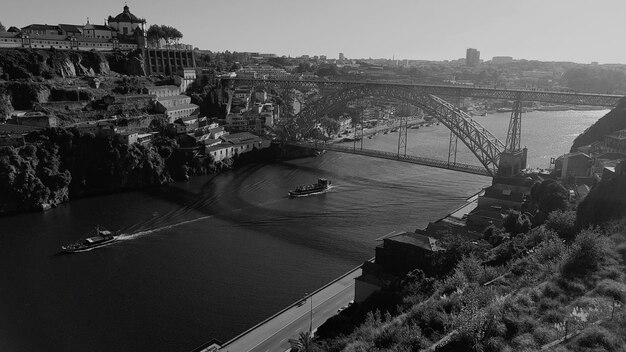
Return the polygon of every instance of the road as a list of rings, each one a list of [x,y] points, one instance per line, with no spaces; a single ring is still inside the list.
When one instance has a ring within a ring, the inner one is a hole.
[[[240,352],[250,351],[255,352],[284,351],[290,348],[289,339],[297,338],[300,332],[309,331],[311,320],[310,314],[311,310],[311,298],[307,298],[305,304],[291,306],[282,312],[223,346],[219,351]],[[362,274],[362,270],[358,268],[329,285],[314,293],[313,297],[313,304],[312,329],[316,329],[328,319],[336,314],[338,309],[354,299],[354,279]]]

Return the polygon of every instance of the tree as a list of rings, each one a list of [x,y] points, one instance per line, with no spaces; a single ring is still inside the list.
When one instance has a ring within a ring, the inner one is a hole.
[[[513,236],[517,235],[521,233],[525,233],[529,231],[531,227],[531,223],[529,218],[525,214],[521,214],[514,210],[509,210],[503,221],[503,227],[505,231]]]
[[[290,339],[289,342],[291,347],[291,351],[298,352],[311,352],[315,351],[315,345],[313,341],[312,336],[307,332],[300,332],[298,339]]]
[[[335,134],[339,131],[340,126],[338,121],[329,117],[325,116],[320,120],[320,124],[328,136]]]
[[[3,26],[1,22],[0,23],[0,32],[6,32],[6,28]]]
[[[164,40],[167,46],[169,46],[171,41],[177,41],[183,38],[183,34],[179,30],[173,27],[164,25],[152,25],[148,28],[147,35],[148,41],[154,45],[156,45],[160,40]]]
[[[323,64],[319,66],[317,73],[317,75],[321,77],[328,76],[334,76],[338,75],[337,67],[335,65],[329,64]]]
[[[568,190],[566,188],[556,181],[551,179],[548,179],[534,185],[531,189],[531,197],[533,202],[538,206],[539,210],[546,214],[556,210],[566,210],[568,205],[567,203],[569,196]]]

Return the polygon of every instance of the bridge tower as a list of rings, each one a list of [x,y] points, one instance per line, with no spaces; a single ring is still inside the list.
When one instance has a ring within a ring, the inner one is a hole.
[[[452,165],[455,165],[456,163],[457,152],[458,138],[451,130],[450,132],[449,148],[448,157],[448,166],[450,166],[451,162],[451,158],[452,160]]]
[[[521,136],[521,124],[522,106],[521,101],[518,100],[513,103],[513,108],[511,114],[510,124],[509,125],[506,143],[505,145],[506,149],[505,151],[511,151],[520,150]]]
[[[498,172],[498,176],[502,176],[506,177],[518,175],[521,170],[526,168],[527,158],[527,148],[521,148],[521,131],[522,103],[518,95],[518,99],[514,102],[509,125],[505,147],[505,150],[501,153],[500,158]]]
[[[408,120],[408,116],[401,116],[400,118],[400,122],[398,130],[398,159],[402,156],[406,156],[407,148]]]

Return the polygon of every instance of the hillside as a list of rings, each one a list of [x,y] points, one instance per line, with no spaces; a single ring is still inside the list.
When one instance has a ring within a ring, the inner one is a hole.
[[[590,144],[594,142],[603,140],[603,136],[619,130],[626,129],[626,100],[622,100],[616,107],[600,119],[575,139],[571,148],[571,151],[575,151],[578,147]]]
[[[478,352],[515,351],[623,351],[626,341],[623,333],[626,329],[626,276],[623,271],[626,260],[626,210],[625,175],[601,182],[578,209],[552,212],[544,224],[516,233],[506,228],[492,228],[482,240],[470,243],[451,237],[441,242],[447,250],[434,256],[431,261],[438,264],[451,259],[457,263],[446,273],[429,277],[420,269],[415,269],[393,281],[387,282],[382,289],[364,302],[353,305],[320,327],[315,340],[305,349],[299,349],[308,335],[292,341],[292,351],[474,351]],[[575,217],[582,224],[596,224],[594,228],[575,227]],[[600,210],[615,207],[619,203],[619,209],[608,214]],[[518,222],[525,216],[511,213],[511,219]]]

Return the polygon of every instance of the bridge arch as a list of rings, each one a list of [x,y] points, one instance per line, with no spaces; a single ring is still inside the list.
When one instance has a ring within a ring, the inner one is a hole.
[[[442,123],[467,146],[491,175],[496,175],[499,163],[500,155],[505,149],[504,144],[496,137],[467,114],[446,101],[436,96],[411,89],[405,86],[397,85],[363,85],[340,90],[317,101],[307,107],[298,114],[286,128],[290,136],[295,137],[297,133],[303,135],[311,131],[315,126],[319,118],[340,108],[350,101],[370,96],[382,96],[402,101],[419,107]]]

